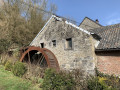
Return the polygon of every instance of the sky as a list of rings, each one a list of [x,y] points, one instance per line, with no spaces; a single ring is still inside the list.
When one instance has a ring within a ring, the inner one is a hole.
[[[120,0],[50,0],[50,2],[55,3],[57,6],[57,10],[56,14],[61,16],[70,18],[80,23],[84,18],[84,17],[88,17],[93,20],[94,20],[98,19],[100,24],[104,26],[109,25],[120,23]]]

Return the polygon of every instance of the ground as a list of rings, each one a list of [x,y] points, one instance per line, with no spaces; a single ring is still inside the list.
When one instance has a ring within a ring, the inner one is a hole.
[[[3,66],[0,66],[0,90],[41,90],[38,86],[38,85],[32,83],[31,81],[22,79],[22,78],[17,77],[12,74],[12,72],[6,71]]]

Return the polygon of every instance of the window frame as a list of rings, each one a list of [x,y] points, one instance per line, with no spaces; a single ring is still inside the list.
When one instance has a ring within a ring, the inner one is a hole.
[[[44,43],[40,43],[40,47],[43,48],[45,47],[45,44]]]
[[[72,38],[66,38],[65,41],[65,50],[73,50],[73,42]]]
[[[55,47],[57,46],[57,44],[56,40],[52,40],[52,46]]]

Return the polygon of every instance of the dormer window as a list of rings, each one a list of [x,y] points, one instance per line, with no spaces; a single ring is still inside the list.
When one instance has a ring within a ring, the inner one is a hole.
[[[52,41],[53,47],[56,47],[56,40],[54,40]]]

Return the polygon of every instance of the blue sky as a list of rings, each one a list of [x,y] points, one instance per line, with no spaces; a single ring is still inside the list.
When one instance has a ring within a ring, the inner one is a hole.
[[[80,22],[85,18],[83,17],[88,17],[92,19],[93,20],[98,19],[100,24],[104,26],[113,24],[120,23],[120,0],[49,0],[52,2],[56,4],[58,9],[56,13],[58,15],[66,17],[69,17],[73,19],[78,22]]]

